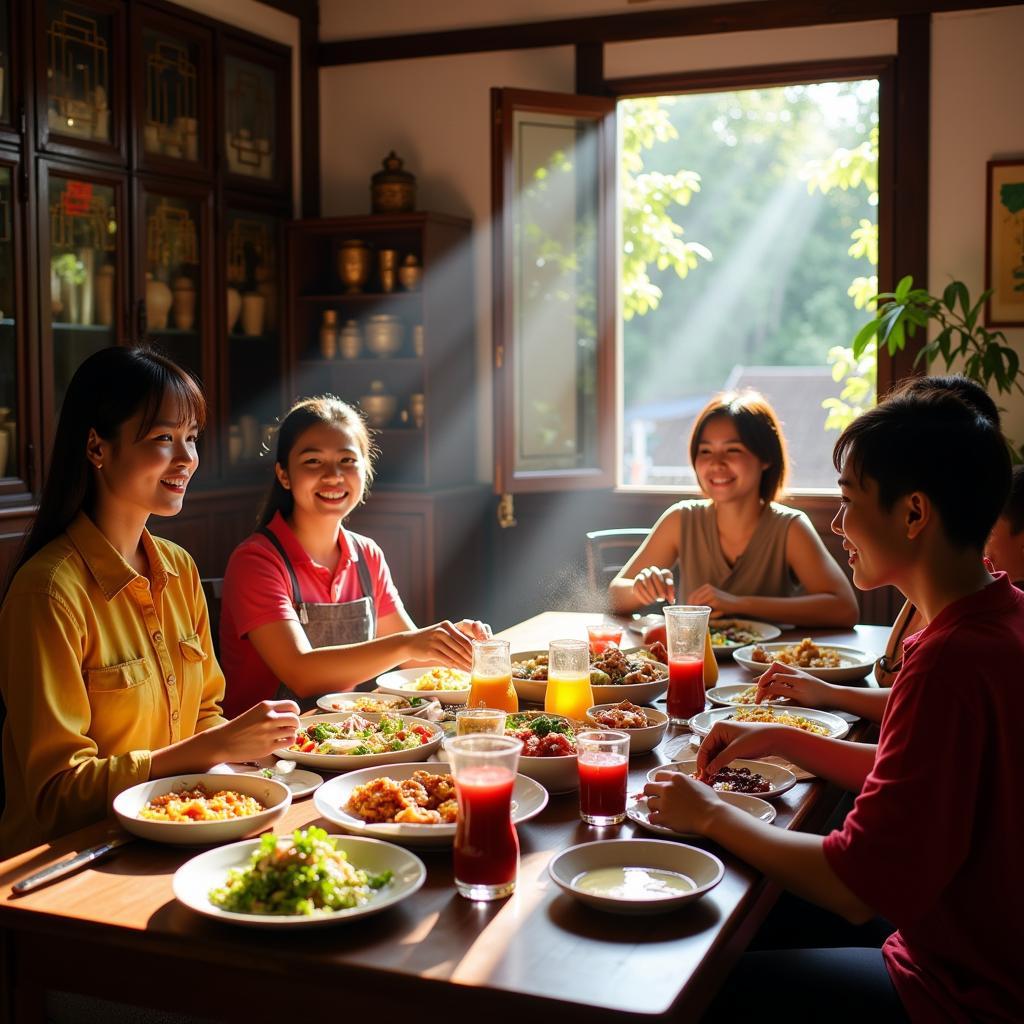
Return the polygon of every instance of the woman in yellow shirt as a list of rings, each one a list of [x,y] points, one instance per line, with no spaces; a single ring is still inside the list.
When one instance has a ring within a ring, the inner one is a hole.
[[[176,516],[198,462],[196,442],[207,411],[197,382],[172,362],[146,349],[105,348],[87,359],[73,376],[61,411],[49,473],[36,516],[0,610],[0,693],[7,711],[1,738],[6,801],[0,821],[0,857],[5,857],[105,817],[116,794],[147,779],[203,771],[219,761],[257,758],[290,741],[298,727],[297,706],[291,701],[263,701],[228,723],[219,713],[225,681],[213,655],[208,615],[196,565],[184,549],[147,532],[149,515]]]

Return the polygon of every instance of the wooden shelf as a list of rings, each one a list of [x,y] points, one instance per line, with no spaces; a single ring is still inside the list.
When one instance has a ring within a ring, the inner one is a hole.
[[[375,304],[386,304],[394,301],[407,302],[414,299],[422,299],[422,290],[411,291],[397,291],[391,292],[376,292],[305,294],[297,296],[298,300],[302,302],[321,303],[327,302],[336,303]]]

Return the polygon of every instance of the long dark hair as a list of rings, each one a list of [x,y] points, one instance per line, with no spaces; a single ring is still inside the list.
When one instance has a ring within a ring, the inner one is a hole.
[[[768,466],[762,473],[758,495],[764,503],[773,501],[785,487],[788,468],[786,445],[777,415],[763,395],[751,388],[739,392],[731,391],[715,395],[698,416],[691,433],[689,447],[691,463],[695,464],[704,427],[714,418],[723,417],[730,419],[735,425],[741,441],[748,450]]]
[[[299,400],[286,414],[277,429],[276,463],[286,470],[290,453],[301,435],[311,426],[319,424],[350,430],[359,445],[366,465],[365,490],[369,490],[373,477],[374,463],[379,451],[371,438],[369,430],[359,411],[334,395],[326,394]],[[274,479],[258,513],[257,526],[266,526],[279,511],[286,520],[291,517],[294,507],[294,498],[291,491],[282,486],[275,473]]]
[[[46,479],[35,518],[9,577],[7,586],[17,570],[51,541],[63,533],[81,510],[91,514],[95,501],[95,478],[86,454],[90,428],[106,441],[114,439],[124,423],[141,413],[140,439],[151,429],[166,395],[175,397],[184,422],[194,420],[202,430],[206,420],[206,402],[199,385],[189,373],[152,349],[114,346],[92,354],[79,367],[70,381],[61,410]]]

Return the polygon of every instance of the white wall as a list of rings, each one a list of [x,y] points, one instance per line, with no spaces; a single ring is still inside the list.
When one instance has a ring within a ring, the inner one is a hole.
[[[490,176],[489,90],[493,85],[570,92],[573,84],[573,54],[571,47],[434,58],[321,69],[321,135],[322,207],[325,215],[368,212],[369,178],[389,149],[395,148],[419,179],[418,208],[469,215],[473,219],[476,280],[479,439],[478,470],[480,480],[492,479]],[[983,278],[985,161],[991,157],[1024,153],[1024,129],[1018,101],[1024,93],[1024,66],[1018,51],[1024,33],[1024,6],[938,16],[934,24],[930,246],[931,287],[941,289],[950,274],[962,278],[976,291]],[[609,76],[895,53],[895,22],[888,21],[609,45],[606,49],[606,72]],[[455,0],[426,5],[412,0],[366,5],[358,16],[341,19],[339,0],[323,0],[321,38],[367,35],[420,27],[430,11],[430,28],[464,27],[470,19],[449,23],[462,4]],[[543,4],[548,17],[619,10],[610,0],[561,1]],[[525,21],[533,7],[524,0],[504,0],[487,6],[487,12],[517,10],[507,21]],[[1024,441],[1024,403],[1009,403],[1008,432]],[[1010,340],[1024,352],[1024,331],[1013,331]]]

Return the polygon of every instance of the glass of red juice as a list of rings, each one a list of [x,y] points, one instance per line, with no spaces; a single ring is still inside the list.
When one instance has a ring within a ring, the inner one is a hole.
[[[625,819],[630,738],[626,732],[611,730],[578,732],[576,738],[580,793],[580,817],[588,824],[601,826],[619,824]]]
[[[706,606],[675,605],[665,607],[669,676],[667,707],[670,723],[685,726],[693,716],[703,712],[705,707],[704,684],[704,655],[710,608]]]
[[[613,623],[602,623],[587,626],[588,641],[590,654],[596,657],[613,647],[617,648],[621,646],[623,627]]]
[[[511,802],[522,743],[514,737],[493,734],[475,733],[449,739],[444,746],[450,758],[458,805],[458,820],[453,852],[456,887],[460,895],[473,900],[494,900],[506,897],[514,891],[518,871],[519,851],[518,839],[511,818]]]

